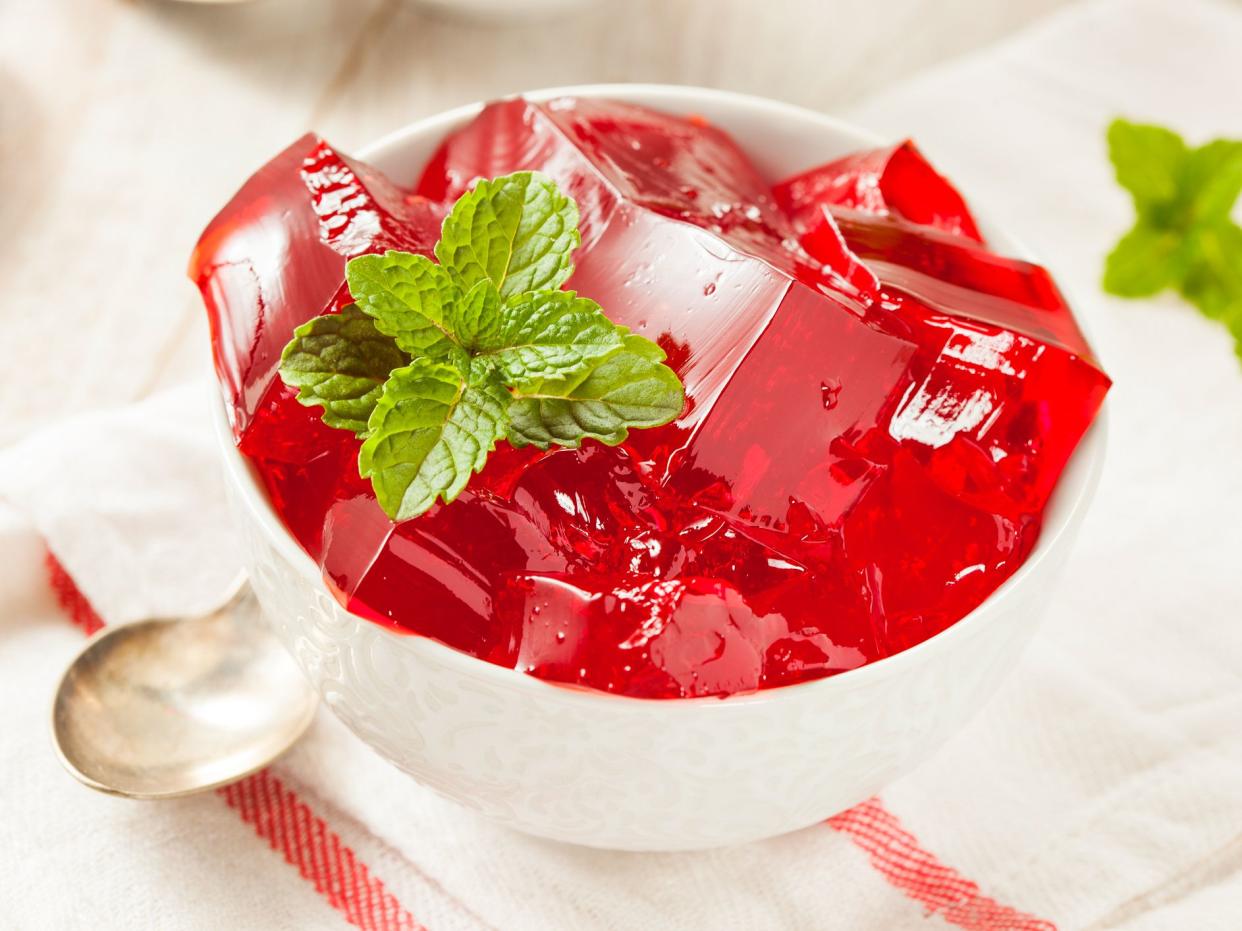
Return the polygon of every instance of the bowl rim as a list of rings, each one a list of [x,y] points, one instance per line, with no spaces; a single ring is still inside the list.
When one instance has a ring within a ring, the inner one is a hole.
[[[991,620],[1037,572],[1056,547],[1069,544],[1091,501],[1103,470],[1109,405],[1107,397],[1066,465],[1045,511],[1045,522],[1034,548],[1019,568],[972,611],[929,638],[899,652],[831,676],[721,697],[649,698],[612,693],[573,684],[550,681],[480,659],[427,636],[393,630],[347,610],[331,592],[317,564],[294,538],[276,513],[255,470],[235,444],[224,401],[213,380],[213,419],[224,459],[226,475],[240,495],[246,510],[266,538],[312,589],[325,596],[356,621],[403,641],[409,647],[426,653],[428,658],[470,677],[482,677],[511,689],[523,689],[568,700],[648,708],[657,704],[666,712],[705,708],[728,709],[852,691],[878,679],[897,675],[951,647]],[[636,101],[649,105],[674,102],[683,109],[687,100],[705,101],[814,126],[858,141],[862,145],[883,144],[883,137],[836,118],[788,103],[757,96],[694,86],[636,83],[611,83],[553,87],[521,93],[536,102],[566,96]],[[413,122],[358,150],[357,158],[369,162],[397,150],[414,139],[443,134],[476,114],[486,103],[478,100]],[[1035,261],[1033,253],[1018,241],[986,222],[986,213],[974,212],[989,236],[1008,252]]]

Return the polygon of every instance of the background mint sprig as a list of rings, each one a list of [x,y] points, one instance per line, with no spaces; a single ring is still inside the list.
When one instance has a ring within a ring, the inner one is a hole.
[[[1118,182],[1131,193],[1137,216],[1132,229],[1119,241],[1106,260],[1103,285],[1108,292],[1130,298],[1149,297],[1172,287],[1207,316],[1223,321],[1235,338],[1235,349],[1242,358],[1242,230],[1230,215],[1242,189],[1242,141],[1217,140],[1196,148],[1188,147],[1180,136],[1166,128],[1115,120],[1108,129],[1109,151]]]
[[[515,445],[578,447],[585,438],[612,445],[625,441],[630,429],[658,426],[672,421],[684,409],[684,388],[658,345],[611,322],[595,302],[561,288],[573,272],[572,255],[580,243],[577,205],[543,174],[523,172],[481,182],[459,199],[445,219],[435,253],[438,263],[424,256],[393,251],[350,259],[345,272],[354,304],[298,327],[282,355],[281,376],[305,405],[321,407],[324,423],[362,438],[358,471],[371,481],[379,504],[393,520],[407,520],[426,512],[438,500],[453,501],[502,438]]]

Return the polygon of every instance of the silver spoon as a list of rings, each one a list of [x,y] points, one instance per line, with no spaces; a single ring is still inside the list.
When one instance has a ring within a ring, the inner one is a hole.
[[[266,626],[250,584],[241,576],[223,606],[202,616],[141,621],[101,630],[90,639],[63,675],[53,702],[52,729],[57,753],[70,774],[94,789],[121,796],[149,799],[183,796],[232,782],[267,765],[291,746],[307,728],[317,707],[317,696]]]

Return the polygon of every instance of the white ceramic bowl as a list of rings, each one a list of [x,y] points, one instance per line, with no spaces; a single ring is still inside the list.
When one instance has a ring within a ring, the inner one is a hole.
[[[245,538],[247,566],[272,625],[327,704],[357,735],[423,785],[521,831],[584,845],[637,850],[679,850],[732,844],[787,832],[819,821],[866,798],[922,760],[968,720],[1011,670],[1032,634],[1098,479],[1103,454],[1103,422],[1092,427],[1066,472],[1047,513],[1044,533],[1028,562],[973,613],[942,633],[901,654],[831,678],[724,699],[642,700],[558,686],[469,657],[426,638],[398,635],[345,611],[329,593],[315,564],[284,529],[248,464],[231,443],[222,410],[217,418],[233,508]],[[558,89],[530,95],[539,99],[562,94],[619,98],[676,112],[698,112],[734,135],[773,179],[878,141],[874,137],[818,113],[757,98],[682,87],[618,85]],[[359,153],[399,182],[412,182],[441,136],[469,120],[479,108],[468,106],[412,125]],[[989,230],[1001,251],[1021,252],[1012,240]]]

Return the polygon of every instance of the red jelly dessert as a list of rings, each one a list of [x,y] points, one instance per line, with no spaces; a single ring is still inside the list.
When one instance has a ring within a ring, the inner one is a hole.
[[[1047,498],[1110,385],[1044,269],[989,252],[963,200],[911,145],[849,156],[772,187],[732,138],[704,121],[611,101],[566,98],[538,104],[519,99],[495,103],[443,142],[411,192],[306,136],[254,176],[204,233],[191,266],[209,307],[217,367],[241,449],[255,465],[278,512],[349,609],[395,629],[434,638],[466,653],[549,680],[646,698],[728,695],[818,678],[860,666],[923,641],[977,607],[1031,553]],[[396,525],[383,513],[357,467],[359,441],[348,431],[330,429],[282,383],[274,368],[294,326],[350,302],[342,271],[347,257],[391,248],[431,255],[441,217],[474,180],[531,168],[549,174],[579,205],[583,240],[569,287],[598,302],[611,319],[659,343],[686,387],[683,416],[663,427],[633,431],[624,445],[518,450],[502,442],[457,500]]]

